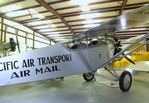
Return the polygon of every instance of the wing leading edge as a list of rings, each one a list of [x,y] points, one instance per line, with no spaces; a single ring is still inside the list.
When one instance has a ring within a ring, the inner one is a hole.
[[[139,26],[144,24],[148,22],[149,22],[149,4],[146,4],[146,5],[140,8],[126,14],[119,16],[114,19],[113,19],[108,22],[102,24],[96,27],[90,29],[82,33],[86,36],[92,38],[100,36],[109,34],[113,33],[117,31],[120,31],[132,28],[133,27]]]

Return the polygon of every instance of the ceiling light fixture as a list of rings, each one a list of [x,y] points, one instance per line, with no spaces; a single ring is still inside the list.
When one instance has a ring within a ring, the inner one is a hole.
[[[57,36],[58,37],[54,36],[56,37],[51,36],[47,36],[54,39],[66,39],[66,37],[63,37]]]
[[[52,24],[52,21],[50,20],[45,20],[49,23]]]
[[[91,19],[99,16],[101,14],[97,13],[92,13],[90,14],[84,14],[80,15],[80,18],[83,19]]]
[[[122,30],[126,29],[127,25],[127,22],[125,17],[123,15],[120,20],[121,28]]]
[[[89,5],[87,4],[97,1],[95,0],[71,0],[70,2],[71,4],[80,5]]]
[[[80,9],[83,11],[90,11],[89,5],[84,5],[80,6]]]
[[[59,35],[60,36],[61,35],[60,32],[52,32],[48,33],[44,33],[42,34],[49,35]]]
[[[18,11],[12,12],[14,11],[7,13],[6,14],[7,17],[12,17],[24,15],[28,14],[29,13],[25,10],[21,10],[23,11]]]
[[[34,16],[40,19],[42,19],[46,17],[41,14],[35,14],[37,15],[32,15]]]
[[[48,28],[50,29],[42,29],[38,31],[43,32],[48,32],[49,31],[50,32],[55,30],[56,29],[52,29]]]
[[[10,6],[1,7],[1,11],[4,12],[10,12],[18,9],[22,9],[18,6],[14,5],[8,5]]]
[[[147,30],[147,28],[132,28],[134,29],[128,29],[131,31],[137,30],[135,31],[139,30]]]
[[[46,26],[42,26],[34,27],[34,29],[41,29],[46,28],[50,28],[50,25],[44,25]]]
[[[51,24],[50,27],[54,27],[53,28],[57,26],[53,25],[55,24]]]
[[[46,35],[49,37],[50,36],[61,36],[61,34],[57,33],[53,34],[51,33]],[[45,32],[44,34],[46,34]]]
[[[90,28],[98,26],[101,24],[88,24],[83,26],[87,28],[90,27],[92,27]]]
[[[36,25],[45,24],[49,24],[45,21],[34,21],[36,22],[31,22],[27,24],[29,25]]]
[[[89,18],[91,19],[87,19],[84,21],[82,21],[82,23],[87,24],[98,23],[102,21],[100,20],[96,20]]]
[[[33,9],[28,9],[28,11],[32,14],[37,14],[38,12]]]

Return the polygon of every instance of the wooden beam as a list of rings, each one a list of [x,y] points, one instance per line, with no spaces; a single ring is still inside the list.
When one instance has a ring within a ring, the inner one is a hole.
[[[78,15],[82,14],[95,13],[99,13],[97,12],[102,13],[115,11],[119,11],[119,10],[121,6],[116,6],[114,7],[109,7],[101,8],[91,9],[90,11],[86,12],[85,12],[80,11],[82,10],[73,12],[65,13],[60,14],[64,17],[78,16]],[[30,14],[25,14],[27,15],[23,15],[10,18],[13,19],[15,19],[20,18],[26,16],[30,16]],[[53,19],[58,18],[54,15],[50,15],[52,16],[48,16],[44,19]],[[46,9],[45,11],[37,12],[41,14],[44,13],[48,13],[48,12]],[[140,7],[140,5],[136,5],[136,7],[130,7],[130,10],[131,9]],[[54,9],[57,11],[62,10],[65,8],[60,8],[62,9]],[[128,9],[129,9],[129,8],[125,8]],[[67,10],[69,10],[68,8]]]
[[[112,16],[106,16],[93,18],[94,20],[98,20],[101,19],[99,20],[104,19],[109,19],[117,17],[119,15],[114,15]],[[79,19],[77,20],[69,20],[67,21],[68,23],[77,22],[85,21],[87,19]],[[35,22],[33,21],[27,20],[27,22],[23,21],[21,21],[21,24],[26,24],[31,22]],[[53,22],[53,24],[59,24],[63,22],[61,22]],[[53,20],[53,21],[55,20],[51,19],[49,20]],[[41,19],[44,20],[46,19]],[[39,21],[41,20],[36,20]]]
[[[119,10],[120,6],[116,6],[118,7],[114,7],[110,8],[112,7],[104,8],[102,8],[98,9],[100,8],[96,9],[93,9],[90,11],[94,12],[92,11],[97,12],[97,9],[99,13],[100,12],[104,12],[108,11],[106,12],[111,11]],[[75,14],[74,17],[76,14],[79,15],[81,14],[79,13],[83,14],[82,11],[79,11],[70,13],[60,14],[64,17],[66,17],[70,16],[68,15],[73,16],[73,14]],[[66,10],[74,8],[78,8],[80,6],[76,5],[74,6],[64,7],[56,9],[54,10],[57,11],[62,10]],[[91,5],[95,5],[109,2],[113,2],[115,1],[111,1],[107,0],[108,1],[102,1],[95,3],[89,4]],[[11,19],[15,19],[20,18],[26,16],[30,16],[30,14],[25,14],[27,15],[23,15],[11,18]],[[37,12],[40,13],[46,13],[49,11],[44,10],[46,11]],[[51,18],[49,19],[53,18],[56,18],[54,15],[49,17]],[[0,14],[0,15],[4,15],[5,14]],[[49,3],[48,3],[49,5],[51,4]]]
[[[117,34],[124,33],[132,33],[137,32],[135,33],[142,32],[149,32],[149,30],[130,30],[128,31],[120,31],[116,32]]]
[[[144,35],[144,33],[140,33],[138,34],[123,34],[117,35],[119,34],[115,35],[114,36],[120,37],[131,36],[135,35],[133,36]]]
[[[128,0],[123,0],[119,13],[119,15],[121,15],[126,5]]]
[[[98,9],[100,8],[89,10],[91,11],[86,12],[78,11],[66,13],[65,13],[60,14],[64,17],[70,17],[77,16],[85,14],[94,13],[104,13],[108,12],[119,11],[120,6],[116,6],[114,7],[110,7],[102,8]],[[41,20],[43,20],[55,19],[58,18],[54,15],[50,15],[52,16],[47,16]],[[137,6],[129,7],[125,8],[125,10],[134,9],[141,7],[141,5],[135,5]],[[21,18],[26,16],[30,16],[30,14],[27,14],[23,15],[10,18],[12,19],[16,19]],[[39,12],[37,13],[43,14],[44,13],[48,13],[48,11],[41,11],[43,12]],[[40,20],[38,18],[34,18],[32,19],[27,19],[27,22],[29,20],[38,20],[36,19]],[[58,10],[56,9],[55,9],[56,11]],[[25,21],[26,21],[26,20],[22,20]]]
[[[62,16],[56,11],[46,2],[43,0],[36,0],[39,4],[43,6],[45,9],[53,14],[63,22],[68,28],[71,32],[71,33],[76,34],[74,32],[68,23],[64,18],[63,16]]]
[[[91,5],[100,4],[112,2],[123,1],[121,0],[103,0],[105,1],[101,1],[88,4]],[[52,5],[65,2],[69,2],[71,0],[60,0],[56,1],[53,1],[47,4]],[[32,6],[19,9],[13,11],[17,11],[24,10],[34,8],[41,7],[41,5],[34,5],[36,6]],[[0,13],[0,15],[4,15],[4,13]],[[67,9],[67,7],[65,8],[63,9]],[[60,9],[62,10],[61,7]],[[19,1],[20,0],[18,0],[18,1]],[[79,6],[78,5],[78,7],[79,7]],[[72,7],[70,7],[70,8],[71,8]],[[7,13],[8,13],[8,12],[7,11]],[[69,7],[68,7],[68,8],[69,8]]]
[[[146,28],[146,30],[144,31],[142,30],[142,31],[138,31],[138,30],[133,30],[135,32],[136,31],[136,33],[141,32],[143,31],[143,32],[147,32],[148,31],[149,32],[149,30],[147,30],[147,28],[149,28],[148,26],[144,26],[144,27],[136,27],[132,29],[138,29],[139,28],[139,29],[142,29],[143,28],[143,29]],[[71,28],[75,31],[75,30],[85,30],[85,29],[90,29],[90,27]],[[57,29],[57,30],[53,30],[53,31],[61,32],[61,31],[67,31],[68,29],[66,29],[64,28],[64,29],[61,29],[59,30]],[[44,30],[44,29],[49,29],[49,28],[41,28],[41,29],[35,29],[35,30]],[[127,31],[123,31],[123,32],[117,32],[115,34],[124,33],[127,32]],[[96,24],[96,23],[95,23]],[[98,24],[98,23],[97,24]],[[128,31],[129,32],[129,31]]]
[[[41,7],[41,5],[34,5],[36,6],[31,6],[19,9],[15,10],[14,9],[13,12],[14,12],[22,10],[30,9],[34,8]],[[59,0],[57,1],[53,1],[48,4],[52,4],[50,5],[63,2],[70,1],[68,0]],[[0,15],[4,15],[5,13],[0,13]],[[20,1],[22,0],[18,0],[16,1]],[[6,12],[7,13],[10,13],[8,12],[10,11]],[[11,2],[13,2],[12,0]],[[23,1],[24,1],[25,0],[23,0]],[[11,12],[12,12],[12,11],[11,11]]]
[[[147,34],[145,33],[149,32],[149,30],[136,30],[132,31],[128,31],[116,32],[115,35],[130,35],[134,34],[136,35],[139,34],[137,35],[142,34]],[[59,30],[47,31],[41,33],[46,33],[59,32],[68,31],[68,29],[61,29],[63,30]],[[81,28],[73,28],[75,29],[71,28],[75,31],[80,30],[84,31],[85,30],[90,28],[88,27],[89,28],[84,27],[86,28],[79,27]],[[34,29],[37,30],[45,30],[43,29]],[[50,28],[46,28],[44,29],[48,29]]]
[[[121,6],[116,6],[114,7],[109,7],[97,9],[92,9],[91,12],[102,12],[100,11],[105,12],[116,11],[117,10],[118,12]],[[143,3],[139,3],[131,4],[125,5],[127,6],[123,9],[126,10],[134,9],[138,8],[147,3],[149,3],[149,2],[145,2]],[[63,13],[64,14],[60,14],[64,17],[78,16],[78,15],[82,14],[82,11],[77,11],[77,12]],[[21,20],[24,24],[26,21],[26,23],[31,21],[38,20],[40,20],[38,18],[35,18],[31,19]],[[57,18],[54,16],[48,16],[45,18],[41,20],[43,20],[52,19],[50,20]],[[20,17],[14,17],[14,19],[22,17],[21,15]],[[48,11],[43,11],[44,13]],[[23,17],[26,16],[28,15],[24,15]],[[59,9],[55,9],[56,11]],[[62,7],[61,11],[63,9]],[[41,13],[43,12],[38,12]],[[13,19],[12,17],[11,19]]]
[[[93,20],[99,20],[99,19],[101,20],[104,19],[102,20],[107,19],[111,19],[117,17],[119,15],[115,15],[113,16],[106,16],[93,18]],[[46,26],[48,24],[42,24],[29,26],[29,25],[26,24],[28,23],[21,22],[20,21],[21,24],[31,27],[37,27],[42,26]],[[68,23],[77,22],[85,21],[87,19],[79,19],[77,20],[71,20],[67,21]],[[53,24],[61,24],[63,22],[53,22]],[[100,23],[104,23],[102,22],[98,22],[98,24]],[[58,26],[59,29],[61,26]],[[72,26],[74,25],[69,25]],[[27,22],[29,23],[31,22]],[[62,27],[64,27],[63,25]],[[78,23],[78,25],[79,25],[79,24]],[[81,24],[81,26],[82,26],[82,25]],[[34,28],[34,30],[35,30],[35,29]]]
[[[45,32],[45,34],[43,33],[44,36],[49,35],[53,35],[51,34],[55,35],[53,33]],[[65,33],[61,33],[59,34],[67,35],[71,35],[71,32],[67,32]],[[74,32],[77,33],[83,33],[81,32]]]
[[[61,32],[65,31],[64,32],[69,30],[67,29],[61,29],[63,30],[59,30],[47,31],[42,32],[45,33],[45,32],[47,33],[50,32],[48,33],[57,32]],[[83,31],[87,29],[91,29],[88,27],[89,28],[84,27],[86,28],[76,28],[72,29],[75,31],[78,30],[82,30]],[[43,29],[34,29],[37,30],[45,30]],[[50,28],[46,28],[44,29],[48,29]]]
[[[119,11],[120,6],[116,6],[116,7],[101,8],[99,9],[100,8],[97,9],[93,9],[87,12],[78,11],[67,13],[62,13],[61,16],[66,17],[79,16],[80,15],[94,13],[104,13],[108,12]],[[52,16],[47,16],[41,20],[48,20],[51,19],[49,20],[54,19],[58,18],[54,15],[50,15]],[[30,14],[27,14],[23,15],[10,18],[12,19],[16,19],[21,18],[26,16],[30,16]],[[50,11],[44,11],[40,12],[37,12],[44,15],[44,13],[48,13]],[[56,11],[58,10],[56,9],[55,9]],[[33,18],[36,19],[38,18]]]
[[[39,25],[27,26],[32,28],[35,27],[46,26],[48,24],[41,24]],[[86,24],[74,24],[69,26],[73,27],[80,26],[84,26]],[[65,28],[67,26],[56,26],[56,28]],[[101,24],[105,22],[99,22],[97,23],[90,23],[93,24]],[[34,30],[35,30],[35,29],[34,28]]]
[[[74,35],[67,34],[69,35],[64,35],[56,36],[52,36],[55,34],[49,34],[45,36],[57,37],[69,37]]]

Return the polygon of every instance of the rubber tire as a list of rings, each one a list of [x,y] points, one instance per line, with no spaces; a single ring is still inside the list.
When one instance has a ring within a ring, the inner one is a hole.
[[[98,42],[99,41],[92,41],[88,44],[90,45],[93,46],[91,45],[95,46]]]
[[[86,80],[88,82],[92,81],[94,78],[94,73],[85,73],[83,75],[84,80]],[[89,78],[87,77],[88,74],[89,74],[93,77]]]
[[[69,48],[72,49],[77,49],[78,47],[78,45],[76,44],[71,47]]]
[[[64,77],[60,77],[60,79],[64,79]]]
[[[126,92],[129,91],[130,88],[132,83],[132,76],[130,72],[129,71],[126,71],[122,72],[122,73],[119,79],[119,85],[120,89],[122,92]],[[129,75],[130,79],[130,83],[127,89],[126,87],[125,89],[124,84],[124,79],[126,75]]]

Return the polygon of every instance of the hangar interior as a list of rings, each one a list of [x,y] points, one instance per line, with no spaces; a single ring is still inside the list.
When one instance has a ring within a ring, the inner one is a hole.
[[[27,52],[62,43],[68,43],[74,41],[75,38],[85,31],[90,29],[101,25],[117,17],[137,9],[145,5],[145,4],[149,4],[149,0],[0,0],[0,58]],[[75,75],[68,77],[64,77],[64,79],[54,79],[17,84],[5,86],[0,86],[0,103],[54,103],[52,102],[61,103],[76,103],[74,102],[83,103],[110,103],[108,102],[117,103],[121,102],[124,103],[128,102],[135,103],[148,103],[149,81],[149,76],[148,74],[149,70],[148,65],[149,67],[149,45],[147,44],[140,49],[134,53],[134,57],[137,62],[136,65],[130,65],[126,60],[122,60],[114,64],[119,72],[124,71],[122,70],[127,69],[132,72],[133,78],[133,84],[130,91],[126,93],[122,93],[118,88],[117,82],[108,80],[100,77],[99,75],[96,75],[96,80],[89,82],[85,82],[82,75]],[[112,34],[121,41],[122,48],[124,48],[140,38],[149,32],[149,20],[145,24],[121,31],[117,31]],[[16,43],[16,49],[11,52],[9,46],[4,44],[8,43],[13,39]],[[97,73],[106,75],[111,77],[105,70],[99,70]],[[0,84],[4,80],[0,78]],[[134,45],[139,46],[140,44]]]

